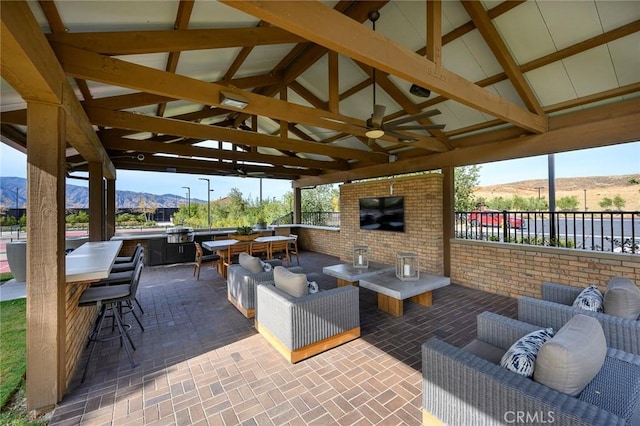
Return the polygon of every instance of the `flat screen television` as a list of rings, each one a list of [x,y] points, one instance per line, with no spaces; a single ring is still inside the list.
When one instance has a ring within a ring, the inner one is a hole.
[[[405,232],[404,209],[404,197],[400,196],[394,196],[390,197],[359,198],[360,229],[400,232]]]

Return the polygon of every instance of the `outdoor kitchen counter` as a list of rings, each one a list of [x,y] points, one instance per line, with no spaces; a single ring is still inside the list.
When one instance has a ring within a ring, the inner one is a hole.
[[[66,267],[66,279],[67,283],[97,281],[103,278],[107,278],[117,255],[122,245],[122,241],[99,241],[85,243],[65,257]]]

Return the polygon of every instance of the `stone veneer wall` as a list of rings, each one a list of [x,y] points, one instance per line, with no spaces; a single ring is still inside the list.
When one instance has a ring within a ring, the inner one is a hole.
[[[451,240],[451,279],[455,283],[493,293],[515,297],[522,296],[541,297],[541,285],[544,280],[583,288],[595,283],[603,292],[610,278],[616,276],[626,276],[640,286],[640,255],[593,252],[569,249],[532,246],[491,242],[482,242],[467,240]]]
[[[419,255],[420,270],[439,275],[443,274],[443,232],[442,217],[443,203],[442,199],[443,177],[438,172],[423,175],[400,178],[385,179],[342,185],[340,189],[340,206],[341,220],[340,235],[341,243],[331,242],[333,251],[340,250],[339,257],[346,261],[352,261],[353,244],[364,244],[369,246],[369,259],[388,264],[394,264],[396,252],[413,252]],[[403,196],[405,213],[405,233],[359,229],[359,198],[382,196]]]

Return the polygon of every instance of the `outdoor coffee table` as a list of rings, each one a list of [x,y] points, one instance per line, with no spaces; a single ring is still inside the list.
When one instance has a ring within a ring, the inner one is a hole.
[[[338,287],[349,285],[357,286],[359,281],[363,278],[372,275],[395,270],[395,266],[374,262],[369,262],[369,267],[365,269],[363,268],[355,268],[352,263],[348,263],[329,266],[323,268],[323,274],[337,278],[337,283]]]
[[[403,314],[403,303],[406,298],[414,302],[426,306],[432,306],[432,291],[450,284],[450,278],[446,277],[426,274],[421,273],[419,279],[415,281],[403,281],[397,278],[394,271],[392,271],[368,276],[360,279],[360,287],[369,289],[378,293],[378,308],[383,311],[400,318]]]

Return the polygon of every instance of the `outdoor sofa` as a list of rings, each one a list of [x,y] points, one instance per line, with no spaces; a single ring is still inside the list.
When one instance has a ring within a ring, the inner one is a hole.
[[[570,396],[500,366],[499,362],[501,355],[517,340],[540,327],[485,311],[477,317],[477,339],[464,348],[458,348],[436,338],[429,339],[422,347],[423,397],[423,424],[472,425],[535,424],[580,425],[588,426],[601,425],[640,425],[640,356],[609,348],[604,348],[604,362],[596,375],[577,396]]]
[[[254,262],[254,259],[258,259],[259,264],[259,258],[250,256],[246,257],[242,255],[242,260],[241,264],[233,264],[228,267],[227,274],[227,287],[228,299],[246,318],[253,318],[255,315],[255,288],[260,283],[273,281],[273,271],[265,271],[259,268],[250,270],[244,267],[252,268],[246,262]],[[274,268],[282,265],[281,261],[277,259],[263,261],[269,264]],[[292,267],[291,270],[297,272],[302,272],[302,268],[298,267]]]
[[[632,319],[596,312],[587,311],[571,305],[583,289],[545,281],[542,286],[542,299],[521,296],[518,300],[518,320],[544,327],[551,327],[555,330],[559,329],[571,318],[577,314],[582,314],[592,316],[598,320],[602,326],[608,347],[635,354],[640,355],[640,320]]]
[[[275,282],[261,283],[256,288],[256,317],[255,326],[265,339],[292,364],[360,337],[359,301],[359,288],[351,286],[340,287],[296,297],[276,286]],[[276,281],[279,276],[276,271]]]

